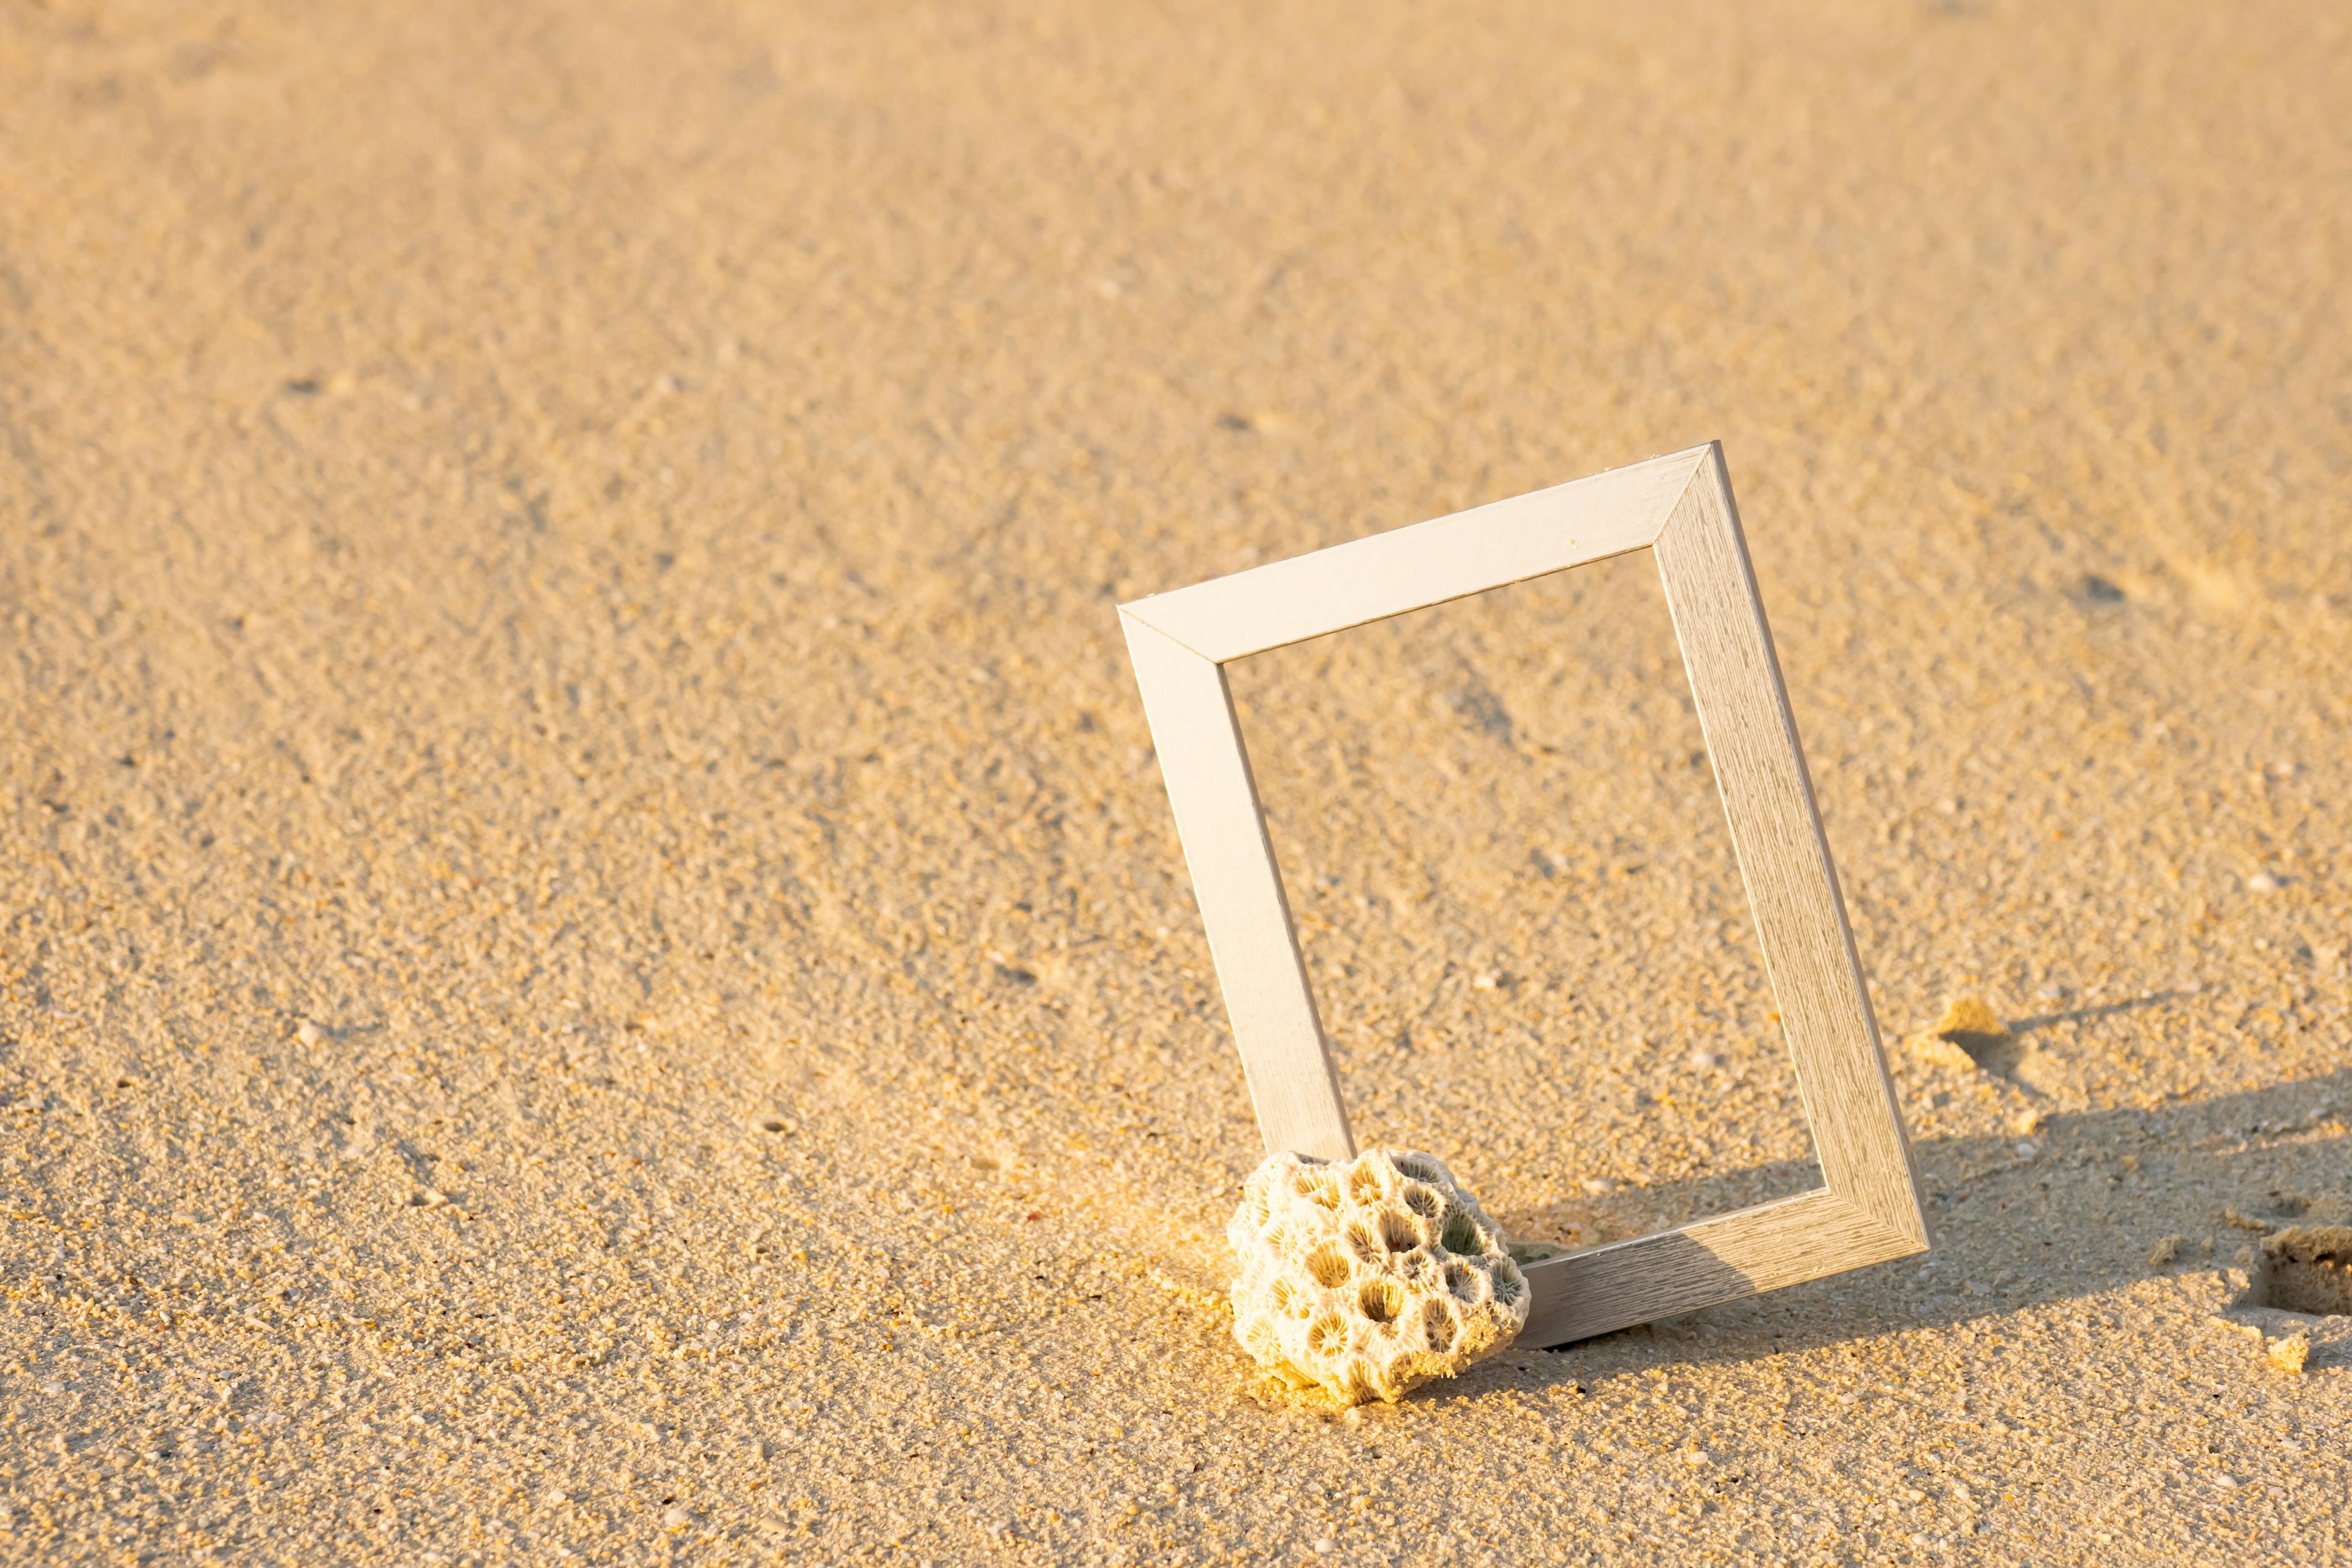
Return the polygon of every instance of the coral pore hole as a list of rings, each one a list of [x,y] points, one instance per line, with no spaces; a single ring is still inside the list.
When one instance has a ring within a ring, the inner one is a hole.
[[[1352,1271],[1347,1256],[1336,1243],[1327,1242],[1311,1252],[1306,1260],[1307,1270],[1317,1284],[1328,1289],[1344,1284]]]

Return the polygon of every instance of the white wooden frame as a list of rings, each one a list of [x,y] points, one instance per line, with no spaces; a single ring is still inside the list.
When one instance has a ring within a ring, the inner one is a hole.
[[[1659,569],[1826,1184],[1816,1191],[1527,1267],[1534,1298],[1521,1343],[1556,1344],[1924,1250],[1930,1244],[1918,1184],[1718,444],[1709,445],[1127,604],[1119,613],[1265,1147],[1341,1160],[1356,1151],[1222,667],[1250,655],[1647,547]]]

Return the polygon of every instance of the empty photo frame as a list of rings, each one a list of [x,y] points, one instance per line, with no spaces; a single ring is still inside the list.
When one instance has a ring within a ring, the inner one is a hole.
[[[1900,1118],[1719,447],[1713,444],[1126,604],[1119,613],[1265,1148],[1342,1160],[1356,1151],[1223,668],[1251,655],[1633,551],[1649,549],[1659,570],[1826,1184],[1814,1191],[1526,1267],[1534,1299],[1520,1343],[1557,1344],[1924,1250],[1929,1243],[1915,1164]]]

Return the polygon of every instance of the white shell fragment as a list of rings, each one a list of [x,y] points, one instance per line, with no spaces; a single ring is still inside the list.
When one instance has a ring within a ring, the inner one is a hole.
[[[1371,1150],[1341,1163],[1286,1152],[1271,1156],[1250,1175],[1226,1234],[1241,1269],[1232,1292],[1237,1338],[1252,1358],[1296,1391],[1317,1388],[1340,1405],[1393,1400],[1431,1377],[1451,1376],[1508,1343],[1527,1320],[1530,1290],[1496,1226],[1440,1160],[1415,1151]]]

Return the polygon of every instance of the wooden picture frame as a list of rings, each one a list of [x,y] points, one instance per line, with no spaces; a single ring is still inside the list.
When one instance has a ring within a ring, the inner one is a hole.
[[[1916,1170],[1905,1132],[1719,448],[1712,444],[1132,602],[1118,610],[1265,1148],[1342,1160],[1356,1152],[1223,668],[1251,655],[1646,547],[1656,560],[1826,1184],[1808,1193],[1526,1267],[1534,1298],[1520,1343],[1557,1344],[1920,1251],[1930,1244]]]

